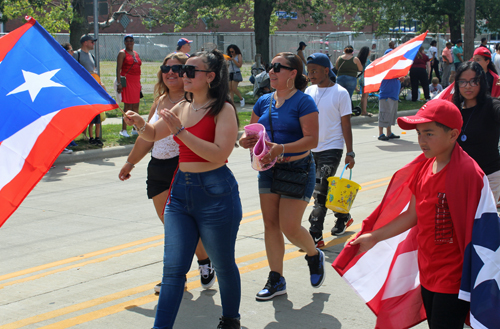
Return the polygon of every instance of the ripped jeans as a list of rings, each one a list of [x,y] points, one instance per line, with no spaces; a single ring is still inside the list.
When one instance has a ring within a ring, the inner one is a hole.
[[[343,153],[343,149],[332,149],[319,152],[313,152],[313,156],[316,164],[316,182],[313,195],[315,199],[313,209],[309,217],[309,221],[311,225],[309,230],[315,233],[319,233],[323,231],[324,222],[327,211],[328,210],[325,205],[327,199],[328,185],[328,178],[335,175],[341,161]],[[333,213],[337,219],[345,219],[350,217],[350,214],[337,213]]]

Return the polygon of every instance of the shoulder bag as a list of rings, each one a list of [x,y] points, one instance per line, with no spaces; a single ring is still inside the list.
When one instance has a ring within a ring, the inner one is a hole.
[[[307,170],[299,168],[293,168],[287,163],[282,164],[276,163],[272,169],[273,173],[273,178],[270,192],[295,198],[302,198],[305,192],[308,180],[308,175],[311,162],[311,155],[309,155],[308,169]],[[274,138],[271,114],[272,114],[272,102],[274,94],[273,92],[270,99],[269,114],[269,120],[272,140],[274,143]]]

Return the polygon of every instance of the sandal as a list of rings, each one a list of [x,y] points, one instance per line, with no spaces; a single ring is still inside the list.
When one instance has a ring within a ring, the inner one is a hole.
[[[366,114],[361,114],[361,116],[364,116],[371,117],[374,115],[372,113],[368,113]]]

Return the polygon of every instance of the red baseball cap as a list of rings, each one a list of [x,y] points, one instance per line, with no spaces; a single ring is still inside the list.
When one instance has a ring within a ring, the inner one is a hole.
[[[433,99],[424,104],[414,116],[407,116],[398,118],[397,121],[401,129],[408,130],[415,129],[417,124],[432,122],[437,122],[453,129],[461,130],[463,122],[462,116],[460,111],[452,102],[441,99]]]
[[[474,55],[480,55],[488,58],[491,59],[491,52],[485,47],[479,47],[477,48],[476,48],[473,54]]]

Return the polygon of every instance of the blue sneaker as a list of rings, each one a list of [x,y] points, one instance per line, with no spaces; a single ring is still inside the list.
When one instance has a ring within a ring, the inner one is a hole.
[[[325,265],[325,257],[323,252],[319,249],[317,249],[319,254],[311,257],[306,255],[305,258],[307,260],[310,271],[310,277],[311,285],[315,288],[319,288],[323,284],[325,277],[325,273],[324,269]]]
[[[286,294],[286,283],[285,278],[278,273],[273,271],[271,271],[269,275],[268,280],[265,286],[256,296],[256,300],[270,300],[276,296]]]

